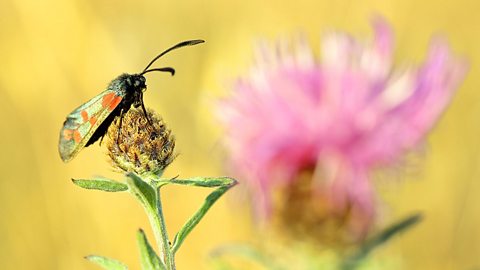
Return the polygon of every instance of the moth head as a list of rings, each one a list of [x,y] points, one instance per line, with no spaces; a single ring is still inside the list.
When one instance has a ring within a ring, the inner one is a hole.
[[[134,75],[130,75],[126,80],[126,86],[128,90],[136,92],[140,91],[144,91],[146,88],[146,80],[144,76],[143,75],[135,74]]]
[[[131,101],[134,107],[139,107],[142,103],[143,97],[143,93],[146,89],[146,80],[144,76],[139,74],[132,74],[134,75],[127,74],[124,80],[124,86],[128,95],[124,98]]]

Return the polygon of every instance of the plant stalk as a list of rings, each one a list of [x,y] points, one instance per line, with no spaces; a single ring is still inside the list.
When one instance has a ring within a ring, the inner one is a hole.
[[[154,231],[156,231],[155,235],[158,246],[159,246],[161,258],[163,259],[166,266],[168,270],[176,270],[175,264],[174,257],[171,251],[170,246],[169,240],[162,208],[160,192],[160,187],[156,187],[152,186],[155,190],[156,200],[156,207],[157,213],[156,211],[155,216],[156,222],[151,225],[155,225]]]

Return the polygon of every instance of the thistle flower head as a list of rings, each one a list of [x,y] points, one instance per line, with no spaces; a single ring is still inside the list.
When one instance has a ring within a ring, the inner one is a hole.
[[[163,171],[175,158],[174,150],[175,144],[175,140],[171,132],[166,126],[161,117],[152,110],[148,109],[147,114],[150,120],[151,124],[149,124],[142,110],[132,108],[124,115],[120,126],[120,121],[114,121],[108,130],[107,137],[107,144],[108,154],[112,161],[113,166],[118,169],[127,172],[134,172],[140,175],[154,173],[152,174],[161,175]]]
[[[421,65],[402,68],[393,65],[393,34],[389,25],[380,17],[373,22],[374,36],[372,41],[356,38],[346,33],[334,32],[327,33],[322,40],[321,57],[316,58],[305,40],[281,41],[274,46],[263,46],[258,50],[256,64],[248,75],[241,78],[234,86],[233,95],[221,101],[218,115],[226,130],[225,142],[229,152],[231,166],[237,174],[238,179],[243,179],[254,194],[253,202],[259,216],[268,217],[273,211],[272,194],[276,187],[295,186],[302,172],[309,170],[313,181],[308,181],[310,196],[304,205],[313,205],[316,197],[318,206],[327,205],[328,213],[346,213],[355,219],[347,222],[356,231],[365,232],[375,216],[374,195],[370,174],[374,168],[398,162],[404,153],[415,148],[425,137],[445,109],[466,71],[465,63],[452,54],[447,44],[441,40],[433,41],[425,61]],[[297,193],[283,196],[283,198],[298,198]],[[295,208],[295,213],[312,210]]]

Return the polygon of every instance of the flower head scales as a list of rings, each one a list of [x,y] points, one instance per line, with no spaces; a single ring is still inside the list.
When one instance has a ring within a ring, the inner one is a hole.
[[[175,144],[175,139],[170,130],[165,124],[161,116],[148,108],[147,113],[149,121],[142,110],[132,108],[128,112],[124,114],[122,119],[118,121],[114,121],[108,130],[107,137],[107,144],[108,154],[112,161],[113,166],[118,169],[125,172],[134,172],[140,175],[149,174],[161,175],[166,167],[174,160],[176,156],[174,152]]]

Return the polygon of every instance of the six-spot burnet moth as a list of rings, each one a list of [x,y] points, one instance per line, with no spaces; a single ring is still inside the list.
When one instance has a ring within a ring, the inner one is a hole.
[[[181,47],[194,45],[205,42],[202,40],[188,40],[180,43],[164,51],[154,58],[140,74],[123,74],[119,76],[110,83],[106,90],[94,97],[71,112],[67,117],[60,132],[59,145],[59,152],[61,157],[64,162],[68,162],[76,156],[80,150],[92,144],[105,135],[113,120],[118,116],[121,125],[123,115],[129,110],[132,105],[137,108],[141,106],[147,120],[149,121],[143,101],[143,93],[146,89],[145,79],[144,74],[154,71],[167,72],[174,76],[175,70],[170,67],[156,68],[148,69],[155,61],[168,52]]]

